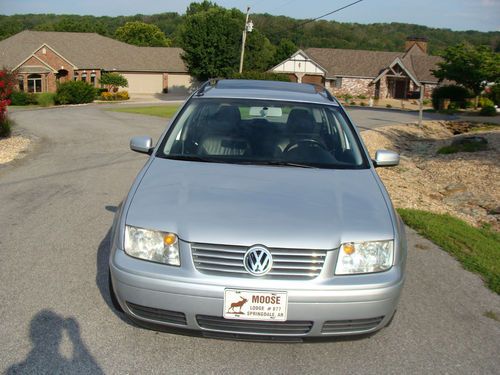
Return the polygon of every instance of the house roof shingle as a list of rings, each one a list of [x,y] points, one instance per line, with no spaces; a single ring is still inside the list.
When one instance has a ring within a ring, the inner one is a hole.
[[[153,71],[176,72],[188,72],[181,57],[182,49],[178,48],[156,47],[141,47],[135,46],[93,33],[52,32],[34,31],[24,31],[0,42],[0,66],[5,66],[11,68],[15,67],[44,44],[46,44],[79,68],[84,69],[96,68],[110,71],[114,70],[125,71]]]
[[[321,48],[309,48],[304,51],[310,58],[327,70],[327,77],[345,76],[375,78],[397,58],[399,57],[405,66],[419,81],[430,82],[438,82],[437,78],[433,76],[431,70],[436,69],[436,65],[441,59],[440,57],[427,55],[419,53],[390,52],[378,51]]]

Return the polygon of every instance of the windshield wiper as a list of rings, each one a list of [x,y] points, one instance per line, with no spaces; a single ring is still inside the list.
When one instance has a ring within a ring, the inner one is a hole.
[[[193,161],[201,162],[214,163],[225,163],[226,161],[219,159],[208,158],[200,156],[194,155],[166,155],[165,158],[168,159],[172,160]]]
[[[175,160],[192,161],[212,163],[242,164],[249,165],[260,165],[281,166],[285,166],[303,168],[319,168],[312,165],[297,163],[282,161],[272,161],[250,160],[244,160],[217,158],[209,158],[201,156],[195,155],[166,155],[165,158],[168,159]]]
[[[311,165],[291,162],[281,161],[251,161],[253,162],[248,162],[248,164],[269,165],[274,166],[285,166],[303,168],[318,168],[318,167]]]

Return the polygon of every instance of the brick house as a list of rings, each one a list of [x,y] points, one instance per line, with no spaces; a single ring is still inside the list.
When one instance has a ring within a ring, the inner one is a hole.
[[[187,92],[193,82],[181,57],[182,49],[178,48],[152,47],[140,47],[131,45],[93,33],[52,32],[24,31],[0,41],[0,67],[5,67],[16,73],[18,80],[18,89],[29,92],[56,92],[57,83],[72,80],[83,80],[99,88],[99,80],[103,72],[117,72],[125,76],[129,83],[128,92],[135,93]]]
[[[363,95],[367,97],[404,99],[418,97],[421,84],[424,89],[424,97],[430,97],[432,91],[439,83],[437,78],[432,74],[432,70],[437,68],[437,63],[442,61],[440,57],[427,55],[427,40],[423,38],[407,38],[405,52],[391,52],[340,49],[320,48],[309,48],[304,51],[300,50],[287,59],[270,70],[275,73],[281,73],[288,74],[293,82],[315,83],[323,85],[337,96],[348,94],[355,96]]]

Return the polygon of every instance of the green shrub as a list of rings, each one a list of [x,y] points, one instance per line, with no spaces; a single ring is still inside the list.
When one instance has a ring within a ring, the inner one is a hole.
[[[430,104],[431,104],[431,100],[429,99],[423,99],[422,103],[423,103],[424,106],[426,106]]]
[[[367,99],[366,95],[360,94],[362,95],[358,95],[357,98],[360,99]]]
[[[486,97],[480,97],[478,101],[478,106],[482,108],[487,107],[494,107],[494,102],[488,98]]]
[[[37,103],[35,95],[31,93],[27,93],[23,91],[13,91],[10,96],[11,104],[11,105],[22,106],[33,104]]]
[[[254,71],[248,71],[241,73],[236,73],[232,74],[229,78],[234,79],[257,80],[268,80],[277,81],[290,82],[290,77],[286,74],[281,74],[264,72]]]
[[[3,120],[0,120],[0,138],[10,136],[11,132],[12,123],[10,119],[6,117],[5,116]]]
[[[442,104],[444,100],[448,99],[451,103],[455,103],[460,108],[465,108],[466,100],[472,96],[469,90],[461,86],[455,85],[448,85],[435,88],[432,93],[432,102],[433,108],[438,110],[442,108]]]
[[[386,104],[386,108],[392,108],[392,105],[390,104]]]
[[[55,98],[56,104],[78,104],[89,103],[93,101],[95,97],[96,93],[95,88],[91,85],[85,82],[81,81],[70,81],[58,85],[57,92]]]
[[[54,93],[50,93],[46,92],[48,93],[44,93],[36,94],[35,96],[37,104],[43,107],[53,106],[55,103],[55,98],[56,94]]]
[[[497,114],[496,108],[493,106],[484,106],[480,111],[480,115],[483,116],[496,116]]]
[[[366,103],[364,102],[360,102],[361,107],[362,106],[366,106]]]

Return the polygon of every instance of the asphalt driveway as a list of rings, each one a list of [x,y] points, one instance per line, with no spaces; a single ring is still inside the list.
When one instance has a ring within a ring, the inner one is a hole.
[[[108,232],[115,209],[126,193],[134,177],[146,160],[145,156],[128,151],[129,137],[148,133],[157,139],[167,122],[159,118],[103,111],[101,106],[78,107],[15,112],[13,117],[20,127],[39,138],[39,142],[29,156],[0,169],[0,336],[0,371],[8,373],[220,373],[234,374],[351,373],[428,373],[495,374],[500,367],[500,323],[483,315],[488,311],[500,312],[500,297],[487,290],[477,276],[465,271],[448,255],[410,231],[409,236],[410,245],[407,280],[397,315],[390,327],[368,338],[316,343],[292,344],[233,342],[160,333],[137,328],[111,309],[107,287]],[[379,118],[380,113],[362,112],[367,116]],[[391,123],[392,117],[378,123]]]

